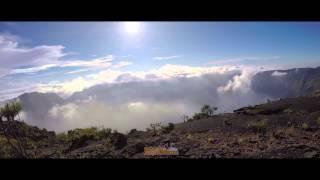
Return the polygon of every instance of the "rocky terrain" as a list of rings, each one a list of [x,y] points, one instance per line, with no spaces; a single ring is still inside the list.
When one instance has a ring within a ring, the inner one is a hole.
[[[25,128],[23,136],[27,137],[33,148],[29,148],[29,152],[33,154],[32,158],[153,158],[269,158],[320,158],[320,98],[319,93],[311,96],[307,96],[283,99],[254,106],[246,107],[236,110],[232,113],[214,115],[197,119],[190,119],[184,122],[172,125],[172,128],[165,127],[155,130],[138,131],[134,129],[127,134],[122,134],[115,131],[108,130],[100,131],[94,128],[72,130],[65,134],[57,134],[24,124]],[[180,151],[178,156],[144,156],[144,147],[158,147],[169,143]],[[1,139],[1,143],[0,154],[2,158],[15,158],[10,152],[10,146],[6,144],[3,135],[0,135]]]

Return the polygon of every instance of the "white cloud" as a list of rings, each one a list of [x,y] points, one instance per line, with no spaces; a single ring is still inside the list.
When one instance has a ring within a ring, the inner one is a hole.
[[[41,71],[47,70],[53,67],[57,67],[56,66],[55,64],[48,64],[46,65],[38,66],[30,68],[17,69],[13,69],[10,73],[11,74],[18,74],[22,73],[24,74],[29,73],[33,73]]]
[[[60,63],[56,66],[63,67],[102,67],[110,67],[112,64],[113,57],[112,55],[108,55],[108,56],[103,57],[92,60],[82,61],[84,60],[74,61],[60,61]]]
[[[284,72],[275,71],[270,75],[273,76],[278,76],[278,77],[286,75],[288,73]]]
[[[112,54],[107,56],[89,60],[62,60],[61,58],[70,54],[74,54],[74,52],[67,53],[63,53],[64,47],[60,45],[52,46],[43,45],[39,46],[31,47],[20,47],[19,44],[20,38],[11,34],[6,33],[2,33],[0,36],[0,77],[8,74],[31,73],[35,73],[40,71],[44,71],[54,67],[75,67],[98,68],[106,68],[111,67],[113,58]],[[29,68],[19,68],[24,66]]]
[[[94,126],[99,127],[106,127],[116,129],[121,132],[125,132],[131,129],[136,128],[143,130],[151,124],[149,123],[162,122],[169,122],[175,119],[180,119],[180,115],[184,110],[184,106],[177,104],[173,104],[169,107],[168,104],[159,104],[140,102],[131,102],[122,104],[117,106],[99,101],[95,100],[89,100],[76,103],[69,103],[61,106],[57,105],[49,110],[49,118],[55,119],[54,127],[49,127],[49,129],[54,129],[58,131],[65,131],[76,128],[82,128]]]
[[[153,57],[154,60],[166,60],[180,58],[181,56],[176,55],[174,56],[165,56],[157,57]]]
[[[248,61],[269,60],[279,59],[281,57],[277,56],[274,56],[270,57],[242,57],[226,59],[219,60],[215,60],[208,63],[206,64],[217,65],[229,64],[234,64],[243,62]]]
[[[64,47],[60,45],[54,46],[47,46],[45,45],[28,48],[24,47],[20,47],[16,37],[11,35],[1,34],[0,37],[0,69],[2,73],[4,71],[9,74],[11,70],[21,66],[40,66],[54,63],[58,62],[59,58],[63,57],[65,54],[61,51],[63,51]]]
[[[88,70],[104,68],[107,68],[112,66],[112,62],[113,58],[112,55],[108,55],[108,56],[103,57],[92,60],[82,60],[64,61],[60,61],[55,64],[48,64],[40,66],[30,67],[32,68],[15,69],[10,72],[10,74],[29,73],[36,73],[36,72],[48,70],[48,69],[56,67],[89,67],[85,70],[77,70],[73,72],[71,72],[71,74],[73,73],[82,72]]]
[[[221,67],[196,67],[173,65],[166,65],[162,67],[145,72],[129,72],[106,70],[99,73],[88,75],[65,82],[54,82],[42,86],[49,92],[68,93],[79,92],[70,97],[66,97],[64,103],[47,108],[45,112],[49,112],[48,116],[27,113],[27,122],[33,122],[42,127],[55,130],[62,131],[79,127],[102,126],[113,128],[124,132],[133,128],[143,129],[152,123],[157,122],[182,122],[181,118],[183,114],[190,115],[198,111],[203,104],[210,104],[218,107],[220,112],[229,111],[242,106],[264,101],[264,99],[250,90],[250,78],[255,68],[245,66],[240,68],[223,66]],[[38,110],[42,104],[31,103],[32,109]]]
[[[250,88],[252,76],[257,72],[249,69],[243,69],[240,75],[236,75],[230,80],[228,82],[225,86],[221,86],[217,88],[218,93],[233,92],[237,91],[242,93],[246,93],[251,90],[251,86]]]
[[[68,72],[66,73],[69,74],[74,74],[78,73],[85,72],[92,70],[91,68],[87,68],[85,69],[81,69]]]
[[[71,94],[75,92],[79,92],[87,88],[91,87],[95,85],[107,83],[120,83],[134,81],[149,81],[169,79],[180,77],[190,78],[191,77],[195,77],[207,74],[223,74],[234,71],[238,70],[237,67],[231,66],[226,66],[216,67],[218,66],[210,67],[196,67],[181,65],[172,65],[168,64],[156,69],[145,71],[137,71],[133,72],[127,71],[120,71],[112,70],[108,69],[95,74],[89,74],[83,77],[79,77],[65,82],[42,84],[37,87],[37,91],[44,92],[53,92],[65,94]]]
[[[120,62],[112,66],[112,67],[117,68],[119,68],[131,65],[134,63],[127,61],[120,61]]]

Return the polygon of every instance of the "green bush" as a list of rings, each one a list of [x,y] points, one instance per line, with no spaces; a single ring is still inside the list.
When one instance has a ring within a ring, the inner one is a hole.
[[[60,133],[56,135],[57,139],[63,142],[67,143],[71,143],[71,149],[83,146],[88,140],[99,140],[103,139],[110,138],[112,134],[112,129],[108,128],[103,128],[99,130],[99,129],[95,127],[90,127],[92,128],[79,128],[72,130],[70,130],[66,133]]]
[[[97,132],[98,134],[99,139],[102,139],[110,137],[112,133],[112,129],[110,128],[104,128],[102,129]]]
[[[58,133],[56,136],[57,139],[64,142],[70,141],[69,136],[67,134],[63,132],[64,133]]]

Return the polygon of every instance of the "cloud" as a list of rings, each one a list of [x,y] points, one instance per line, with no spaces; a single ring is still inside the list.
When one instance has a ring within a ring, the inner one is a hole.
[[[12,74],[20,74],[35,73],[41,71],[47,70],[54,67],[57,67],[57,65],[53,64],[46,64],[48,65],[44,65],[30,68],[14,69],[9,73]]]
[[[285,72],[274,71],[271,75],[272,76],[276,76],[278,77],[283,76],[288,74]]]
[[[69,55],[75,54],[75,52],[62,52],[66,47],[59,45],[52,46],[44,45],[32,47],[21,47],[19,42],[22,41],[20,37],[13,35],[9,33],[1,33],[0,36],[0,77],[10,74],[22,74],[35,73],[40,71],[44,71],[52,68],[59,67],[61,68],[66,67],[70,67],[87,68],[98,69],[111,67],[114,57],[110,55],[93,59],[85,60],[63,60],[62,58]],[[123,62],[117,66],[123,66],[128,65]]]
[[[86,68],[88,69],[81,69],[67,72],[67,74],[74,74],[78,73],[85,72],[92,70],[91,68]]]
[[[133,81],[153,81],[157,80],[170,79],[180,77],[187,77],[185,78],[195,77],[207,74],[222,74],[230,72],[237,70],[237,68],[232,66],[210,67],[196,67],[180,65],[174,65],[168,64],[156,69],[145,71],[138,71],[134,72],[114,70],[108,69],[95,74],[89,74],[85,76],[62,82],[54,83],[42,84],[37,87],[37,91],[42,92],[53,92],[70,95],[75,92],[78,92],[90,87],[101,84],[108,83],[121,83]]]
[[[231,65],[232,64],[234,65],[238,63],[242,63],[247,61],[251,62],[249,61],[255,61],[272,60],[278,59],[281,57],[277,56],[274,56],[270,57],[241,57],[228,59],[216,60],[212,61],[206,64],[217,65],[222,65],[227,64]]]
[[[48,64],[40,66],[33,67],[29,68],[15,69],[10,72],[10,74],[14,74],[25,73],[23,74],[30,73],[36,73],[36,72],[48,70],[48,69],[56,67],[76,67],[80,68],[87,67],[87,69],[83,70],[78,70],[71,72],[71,74],[74,73],[81,72],[89,70],[105,68],[111,67],[112,65],[113,56],[111,55],[107,55],[109,56],[101,57],[96,59],[90,60],[82,60],[64,61],[60,61],[54,64]]]
[[[120,61],[120,62],[112,66],[112,67],[117,68],[119,68],[131,65],[134,63],[127,61]]]
[[[181,122],[183,113],[190,116],[198,111],[203,104],[210,104],[218,107],[220,112],[228,111],[247,105],[252,105],[258,103],[263,102],[265,98],[257,94],[250,89],[251,76],[254,74],[254,67],[243,66],[239,68],[230,66],[212,67],[196,67],[176,65],[166,65],[159,68],[145,72],[139,71],[136,72],[107,70],[73,79],[74,80],[63,82],[53,82],[49,84],[42,84],[41,89],[47,92],[66,93],[70,93],[65,98],[65,102],[61,104],[52,105],[42,110],[45,114],[38,115],[32,111],[25,112],[26,122],[57,131],[63,131],[77,127],[100,126],[109,127],[124,132],[133,128],[143,129],[155,122]],[[35,106],[30,109],[38,110],[43,107],[43,103],[31,103],[28,107]],[[44,102],[44,100],[36,100],[37,98],[33,96],[33,102]]]
[[[166,60],[180,58],[181,56],[176,55],[174,56],[165,56],[157,57],[153,57],[154,60]]]
[[[230,80],[228,82],[225,86],[221,86],[217,88],[217,90],[219,93],[232,92],[236,91],[244,93],[250,91],[251,87],[251,81],[252,77],[258,72],[251,69],[243,69],[241,73],[242,74],[236,75]]]
[[[4,34],[0,34],[0,58],[1,56],[0,65],[0,72],[10,73],[11,70],[18,68],[22,66],[40,66],[54,63],[58,62],[59,58],[63,57],[65,54],[61,51],[63,51],[64,47],[60,45],[54,46],[46,46],[46,45],[31,47],[32,48],[23,47],[19,47],[18,38],[15,36]]]
[[[50,109],[48,114],[50,119],[55,119],[55,127],[60,131],[66,131],[70,129],[77,128],[82,128],[94,126],[99,127],[106,127],[116,129],[121,132],[125,132],[131,129],[136,128],[143,130],[151,124],[149,123],[162,122],[169,122],[173,119],[180,119],[180,115],[183,111],[183,105],[176,104],[172,106],[168,107],[167,104],[159,104],[151,103],[135,102],[125,103],[117,106],[99,101],[95,100],[88,100],[75,103],[69,103],[61,106],[57,105]]]
[[[109,56],[102,57],[92,60],[82,61],[84,60],[74,61],[67,61],[61,62],[57,65],[60,67],[102,67],[100,66],[106,67],[110,67],[112,64],[113,56],[111,55],[107,55]]]

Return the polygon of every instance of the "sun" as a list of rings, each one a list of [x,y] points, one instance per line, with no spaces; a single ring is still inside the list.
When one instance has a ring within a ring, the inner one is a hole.
[[[141,23],[137,22],[126,22],[125,25],[125,30],[128,34],[132,35],[137,34],[140,32],[141,28]]]

